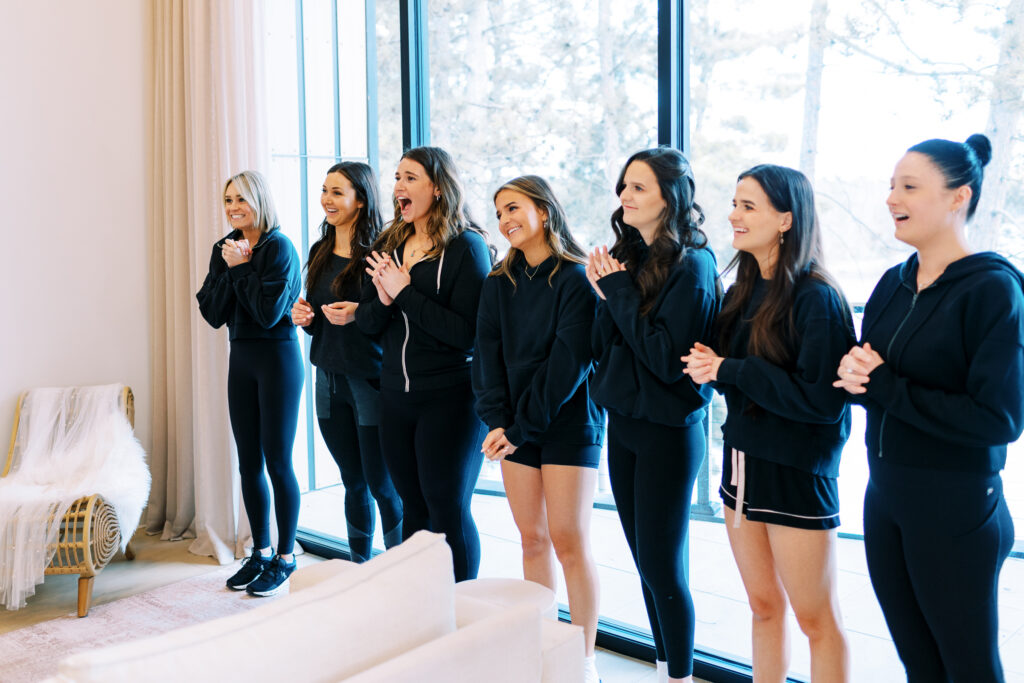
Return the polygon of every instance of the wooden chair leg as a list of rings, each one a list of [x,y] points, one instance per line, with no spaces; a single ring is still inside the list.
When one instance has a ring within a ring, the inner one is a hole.
[[[78,583],[78,614],[79,618],[87,616],[91,605],[94,576],[89,577],[80,577]]]

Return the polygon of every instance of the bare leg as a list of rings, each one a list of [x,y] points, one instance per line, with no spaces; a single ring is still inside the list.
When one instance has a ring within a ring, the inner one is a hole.
[[[844,683],[850,679],[849,652],[842,626],[837,590],[836,530],[805,530],[770,524],[766,525],[777,572],[784,586],[802,631],[807,635],[810,645],[812,682]]]
[[[736,512],[724,505],[726,527],[733,554],[738,566],[752,612],[753,672],[754,683],[784,683],[789,665],[789,647],[786,623],[787,598],[784,587],[776,569],[766,524],[744,520],[738,528],[732,527]]]
[[[572,623],[583,627],[585,638],[585,656],[593,655],[597,629],[599,589],[596,565],[592,556],[589,535],[592,509],[597,480],[597,469],[562,465],[544,465],[541,470],[550,536],[557,557],[562,567],[567,590]]]
[[[549,533],[541,469],[503,460],[501,464],[504,486],[512,514],[520,534],[523,553],[523,573],[525,579],[544,585],[553,591],[557,589],[552,542]]]

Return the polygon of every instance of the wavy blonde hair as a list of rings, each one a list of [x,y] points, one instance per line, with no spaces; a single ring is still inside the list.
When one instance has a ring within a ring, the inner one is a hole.
[[[507,181],[494,192],[493,200],[497,200],[498,194],[506,190],[517,192],[526,196],[540,209],[548,215],[544,225],[546,241],[551,253],[556,259],[556,264],[548,278],[549,285],[562,264],[567,262],[585,264],[587,255],[574,239],[568,226],[565,212],[550,186],[543,178],[535,175],[524,175]],[[512,273],[512,266],[520,259],[525,259],[520,250],[511,246],[504,257],[493,269],[489,276],[506,276],[515,285],[516,281]]]

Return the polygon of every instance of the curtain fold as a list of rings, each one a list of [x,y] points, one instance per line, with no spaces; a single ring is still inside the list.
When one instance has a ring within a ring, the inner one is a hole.
[[[151,316],[153,353],[152,456],[153,490],[146,513],[146,531],[166,539],[195,538],[189,551],[226,563],[243,554],[249,533],[239,490],[236,455],[229,423],[226,392],[228,348],[227,329],[214,330],[200,317],[194,296],[207,272],[212,244],[228,231],[221,204],[222,183],[231,175],[245,169],[267,170],[263,76],[263,3],[246,0],[191,1],[185,0],[153,0],[153,114],[151,147],[150,248],[152,287]]]

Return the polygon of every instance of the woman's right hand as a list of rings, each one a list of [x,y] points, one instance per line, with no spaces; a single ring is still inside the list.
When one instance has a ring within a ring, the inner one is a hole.
[[[305,327],[312,323],[314,317],[314,313],[310,304],[305,300],[300,297],[293,305],[291,311],[291,316],[293,324],[301,327]]]
[[[507,449],[511,445],[504,437],[505,429],[500,427],[492,430],[487,434],[482,444],[481,450],[487,459],[493,461],[500,460],[511,452]],[[514,447],[511,448],[514,452]]]
[[[366,261],[369,265],[365,270],[367,274],[371,276],[372,281],[377,291],[379,299],[384,305],[389,306],[393,303],[393,298],[386,293],[381,279],[382,271],[390,262],[390,257],[387,253],[381,254],[373,250],[370,255],[366,257]]]

